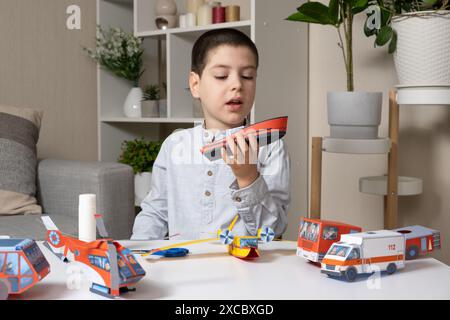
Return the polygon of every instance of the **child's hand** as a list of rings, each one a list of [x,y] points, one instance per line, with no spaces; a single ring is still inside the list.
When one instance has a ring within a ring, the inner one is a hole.
[[[244,188],[250,185],[259,177],[259,173],[257,170],[257,164],[259,147],[255,135],[251,131],[248,135],[248,145],[243,135],[240,131],[235,134],[236,138],[236,143],[230,136],[226,137],[227,143],[227,147],[232,151],[232,156],[228,156],[225,148],[222,148],[221,153],[223,159],[231,168],[237,180],[240,189]]]

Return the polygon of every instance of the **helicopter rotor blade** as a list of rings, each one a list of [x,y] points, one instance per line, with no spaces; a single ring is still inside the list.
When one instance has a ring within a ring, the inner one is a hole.
[[[108,250],[110,267],[111,285],[111,290],[119,290],[120,280],[118,264],[117,259],[117,251],[115,246],[112,242],[108,242]]]
[[[95,215],[96,221],[96,223],[97,229],[99,233],[102,238],[109,238],[109,236],[105,226],[104,221],[101,215],[97,214]]]

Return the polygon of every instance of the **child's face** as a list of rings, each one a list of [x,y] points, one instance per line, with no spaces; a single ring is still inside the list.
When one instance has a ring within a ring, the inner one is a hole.
[[[207,126],[208,129],[227,129],[242,125],[244,120],[250,112],[254,102],[256,86],[256,60],[254,55],[251,50],[244,46],[235,47],[227,45],[223,45],[216,48],[209,53],[207,59],[207,63],[200,78],[196,73],[191,72],[190,79],[190,87],[193,96],[201,100]]]

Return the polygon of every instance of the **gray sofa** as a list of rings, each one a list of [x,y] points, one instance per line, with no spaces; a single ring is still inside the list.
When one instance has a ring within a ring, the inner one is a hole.
[[[135,215],[134,200],[134,177],[132,167],[117,163],[91,162],[45,159],[38,162],[37,183],[37,195],[38,203],[43,207],[43,214],[48,214],[63,233],[78,236],[78,200],[79,194],[90,193],[97,194],[97,213],[102,214],[109,236],[117,240],[130,238]],[[7,235],[13,237],[24,237],[40,240],[45,239],[46,231],[39,215],[27,215],[23,216],[0,216],[0,235]]]

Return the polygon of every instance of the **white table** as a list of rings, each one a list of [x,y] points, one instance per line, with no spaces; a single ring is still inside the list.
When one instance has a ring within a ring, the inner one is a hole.
[[[164,258],[152,256],[145,259],[140,257],[139,262],[148,274],[137,285],[137,291],[121,296],[121,299],[225,299],[262,299],[266,300],[293,299],[450,299],[450,267],[432,258],[425,258],[407,262],[405,268],[392,275],[370,276],[359,278],[353,283],[329,278],[320,272],[319,268],[295,255],[296,243],[285,241],[260,245],[261,258],[251,261],[245,261],[228,255],[225,246],[218,243],[205,243],[188,246],[190,253],[186,258]],[[80,289],[68,290],[67,281],[71,266],[60,261],[39,243],[51,266],[51,272],[45,279],[16,299],[106,299],[88,291],[89,283],[85,278]],[[156,248],[176,241],[162,241],[142,242],[120,241],[129,249]]]

